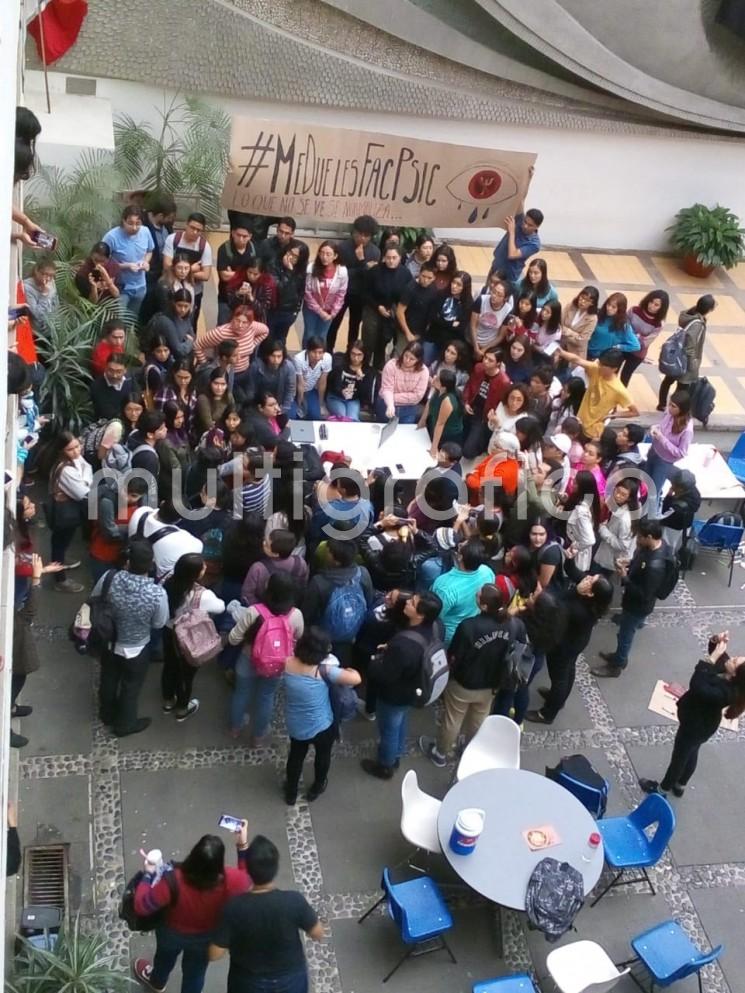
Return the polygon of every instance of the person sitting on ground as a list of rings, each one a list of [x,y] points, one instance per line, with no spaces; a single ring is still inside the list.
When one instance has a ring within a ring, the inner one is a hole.
[[[326,352],[323,338],[311,336],[306,340],[306,348],[293,357],[296,376],[296,393],[292,416],[306,418],[310,420],[324,420],[328,414],[325,402],[329,374],[332,369],[332,355]]]
[[[248,413],[246,421],[250,428],[255,444],[267,449],[274,448],[279,440],[288,440],[290,436],[289,419],[285,411],[281,408],[276,394],[269,390],[261,390],[255,398],[255,408]]]
[[[250,406],[257,403],[262,394],[271,393],[278,400],[282,413],[289,416],[292,410],[297,386],[297,375],[294,363],[288,357],[286,347],[281,340],[267,338],[261,345],[248,370],[248,374],[239,391],[238,398]]]
[[[145,871],[136,888],[134,898],[135,912],[143,917],[160,912],[165,912],[164,924],[156,929],[156,953],[152,964],[144,958],[136,958],[133,968],[134,976],[149,990],[164,990],[181,953],[182,986],[195,992],[202,989],[209,960],[210,942],[226,908],[233,899],[250,890],[252,882],[248,869],[247,821],[243,820],[235,836],[238,868],[226,867],[224,842],[216,835],[204,835],[191,850],[185,860],[166,872],[172,873],[173,885],[161,874],[153,872],[151,863],[145,862]]]
[[[380,392],[375,407],[378,419],[382,421],[389,420],[396,416],[401,424],[413,424],[417,422],[422,404],[429,388],[429,372],[423,361],[423,346],[416,340],[405,346],[398,358],[391,358],[384,366],[381,378]]]

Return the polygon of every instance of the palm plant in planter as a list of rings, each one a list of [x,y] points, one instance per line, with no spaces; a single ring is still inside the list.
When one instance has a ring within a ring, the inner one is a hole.
[[[674,224],[668,228],[672,246],[682,254],[682,266],[690,276],[705,277],[717,266],[730,269],[741,260],[745,251],[745,230],[740,225],[739,218],[727,208],[719,205],[711,208],[698,203],[682,209],[677,213]]]
[[[21,952],[15,959],[13,976],[5,985],[6,993],[118,993],[131,990],[133,986],[127,975],[116,968],[116,958],[107,951],[107,937],[102,933],[82,934],[78,918],[73,925],[61,931],[54,949],[49,951],[35,947],[23,938]]]

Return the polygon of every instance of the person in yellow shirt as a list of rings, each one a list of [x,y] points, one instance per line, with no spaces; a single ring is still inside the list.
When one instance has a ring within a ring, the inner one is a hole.
[[[573,366],[579,365],[586,371],[587,387],[577,415],[587,436],[591,439],[598,439],[602,433],[605,419],[612,414],[616,417],[629,418],[638,416],[639,412],[632,400],[630,393],[621,381],[618,371],[624,360],[624,355],[619,349],[608,349],[595,360],[583,359],[560,348],[555,353],[567,361]]]

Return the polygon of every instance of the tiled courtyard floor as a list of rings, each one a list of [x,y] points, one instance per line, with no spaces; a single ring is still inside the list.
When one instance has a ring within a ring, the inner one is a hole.
[[[153,665],[142,698],[141,713],[154,717],[146,733],[117,742],[95,720],[96,664],[76,654],[66,636],[75,600],[45,592],[39,628],[44,669],[30,678],[22,700],[34,704],[34,715],[21,723],[32,743],[20,754],[20,827],[23,844],[64,841],[71,845],[72,908],[102,925],[122,962],[153,947],[150,937],[130,938],[116,917],[117,898],[126,878],[140,865],[139,848],[158,846],[177,859],[205,832],[215,831],[221,812],[248,816],[252,830],[270,835],[280,847],[282,862],[280,883],[301,888],[326,921],[327,940],[308,949],[316,993],[373,993],[401,951],[392,923],[381,914],[359,927],[354,919],[375,899],[382,865],[395,865],[408,850],[399,832],[401,778],[408,767],[417,769],[423,788],[442,798],[453,771],[436,769],[418,754],[414,736],[431,730],[436,716],[431,709],[412,715],[408,753],[392,783],[373,781],[359,770],[359,757],[374,754],[376,726],[358,719],[347,726],[334,758],[328,791],[315,803],[286,808],[279,793],[286,744],[279,716],[271,746],[254,752],[225,735],[228,689],[214,666],[198,673],[195,690],[203,705],[195,718],[181,726],[159,711],[159,666]],[[662,773],[676,726],[646,709],[657,678],[686,682],[710,631],[730,628],[736,652],[745,650],[740,567],[730,591],[721,565],[704,558],[639,634],[629,670],[619,681],[595,681],[582,661],[570,703],[551,728],[525,724],[522,766],[540,773],[564,754],[583,752],[611,783],[609,814],[627,811],[641,800],[636,777]],[[577,935],[599,940],[617,961],[627,956],[628,939],[649,925],[675,915],[703,945],[726,943],[722,965],[706,970],[705,993],[742,993],[745,958],[742,933],[745,904],[745,849],[741,828],[745,815],[742,769],[745,758],[745,721],[739,733],[723,732],[703,750],[699,769],[684,799],[673,801],[679,823],[670,849],[652,877],[658,892],[654,898],[636,885],[612,893],[591,910],[587,904],[577,919]],[[452,942],[457,966],[435,954],[407,963],[390,983],[392,992],[467,993],[476,980],[530,967],[549,991],[544,961],[551,948],[538,933],[526,933],[521,916],[507,912],[505,960],[496,958],[492,911],[476,897],[457,901]],[[615,626],[604,620],[594,635],[587,658],[611,646]],[[225,963],[209,967],[206,993],[225,991]],[[681,993],[694,990],[694,979],[677,986]],[[626,979],[617,988],[624,993],[636,988]],[[176,974],[169,987],[179,989]]]

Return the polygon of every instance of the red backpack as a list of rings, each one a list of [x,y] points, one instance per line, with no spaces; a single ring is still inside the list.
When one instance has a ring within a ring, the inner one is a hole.
[[[257,633],[253,640],[251,658],[254,669],[259,677],[270,678],[278,677],[284,670],[286,660],[294,653],[295,639],[289,623],[289,614],[274,615],[267,607],[261,604],[254,604],[260,616],[260,625]]]

